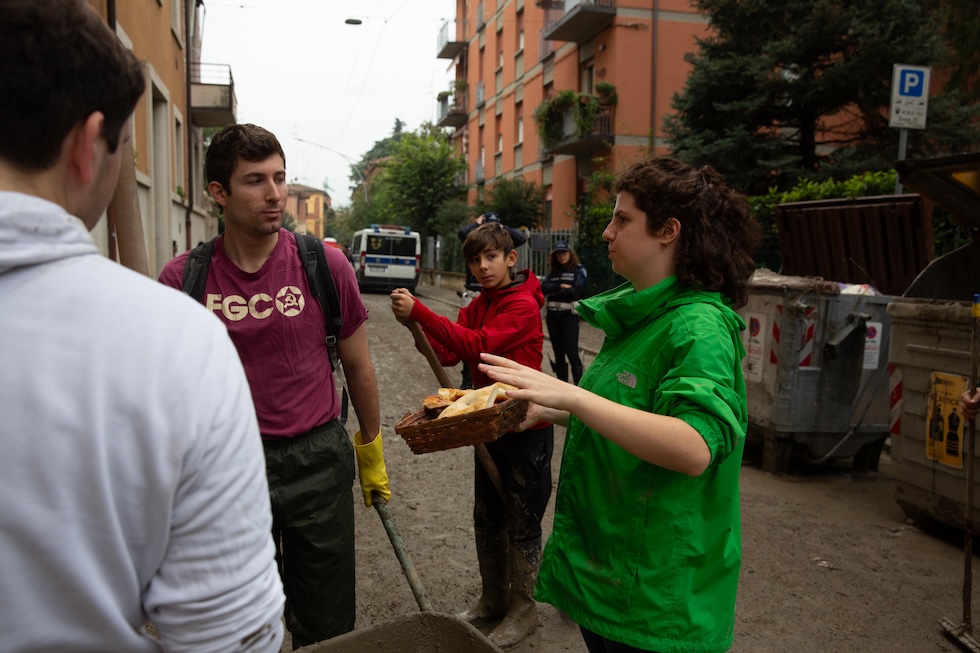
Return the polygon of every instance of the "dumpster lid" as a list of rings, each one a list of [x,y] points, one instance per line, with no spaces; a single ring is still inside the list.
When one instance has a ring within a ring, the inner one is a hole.
[[[903,185],[926,197],[949,210],[968,236],[975,240],[980,239],[980,152],[966,154],[915,160],[900,160],[895,165]]]

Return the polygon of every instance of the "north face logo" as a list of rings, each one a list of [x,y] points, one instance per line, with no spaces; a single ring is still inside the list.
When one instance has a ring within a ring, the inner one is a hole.
[[[616,375],[618,382],[632,389],[635,389],[637,382],[635,375],[626,371],[624,371]]]

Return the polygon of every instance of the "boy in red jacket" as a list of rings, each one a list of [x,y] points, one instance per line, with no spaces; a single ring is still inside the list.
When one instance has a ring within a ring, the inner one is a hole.
[[[541,521],[551,493],[551,463],[554,441],[553,424],[541,422],[520,433],[511,432],[485,445],[502,476],[505,498],[501,498],[479,461],[474,457],[475,483],[474,527],[477,553],[482,581],[482,597],[458,616],[476,625],[499,621],[489,638],[502,649],[513,647],[537,627],[538,619],[533,590],[541,553]],[[431,311],[405,289],[396,289],[391,295],[393,312],[399,321],[418,321],[443,365],[452,366],[465,359],[470,365],[475,389],[493,383],[478,368],[481,352],[495,353],[539,370],[542,362],[543,329],[540,312],[545,300],[538,280],[530,269],[514,273],[517,256],[511,236],[500,223],[487,223],[470,232],[461,248],[469,270],[483,287],[479,296],[461,309],[456,323]]]

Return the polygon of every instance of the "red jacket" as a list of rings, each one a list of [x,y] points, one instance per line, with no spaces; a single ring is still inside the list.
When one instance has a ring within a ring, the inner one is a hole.
[[[543,336],[541,309],[545,302],[539,281],[531,270],[527,269],[516,274],[514,282],[499,290],[483,289],[479,295],[460,311],[457,323],[434,313],[417,300],[409,317],[419,323],[442,364],[449,367],[465,360],[470,366],[474,387],[479,388],[493,383],[476,367],[481,361],[479,355],[484,352],[496,354],[541,371]]]

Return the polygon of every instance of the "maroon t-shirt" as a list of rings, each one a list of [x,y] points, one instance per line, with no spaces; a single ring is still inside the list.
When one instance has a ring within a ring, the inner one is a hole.
[[[223,235],[216,242],[206,283],[204,305],[224,322],[238,351],[248,378],[261,432],[264,438],[293,437],[337,417],[340,412],[340,402],[332,379],[325,341],[326,331],[322,310],[310,291],[305,271],[298,256],[294,234],[281,228],[277,245],[267,261],[257,272],[247,273],[238,268],[223,252]],[[336,289],[343,318],[340,339],[348,337],[368,318],[351,265],[340,250],[325,246],[325,254]],[[169,262],[161,272],[160,282],[181,290],[187,257],[185,252]]]

